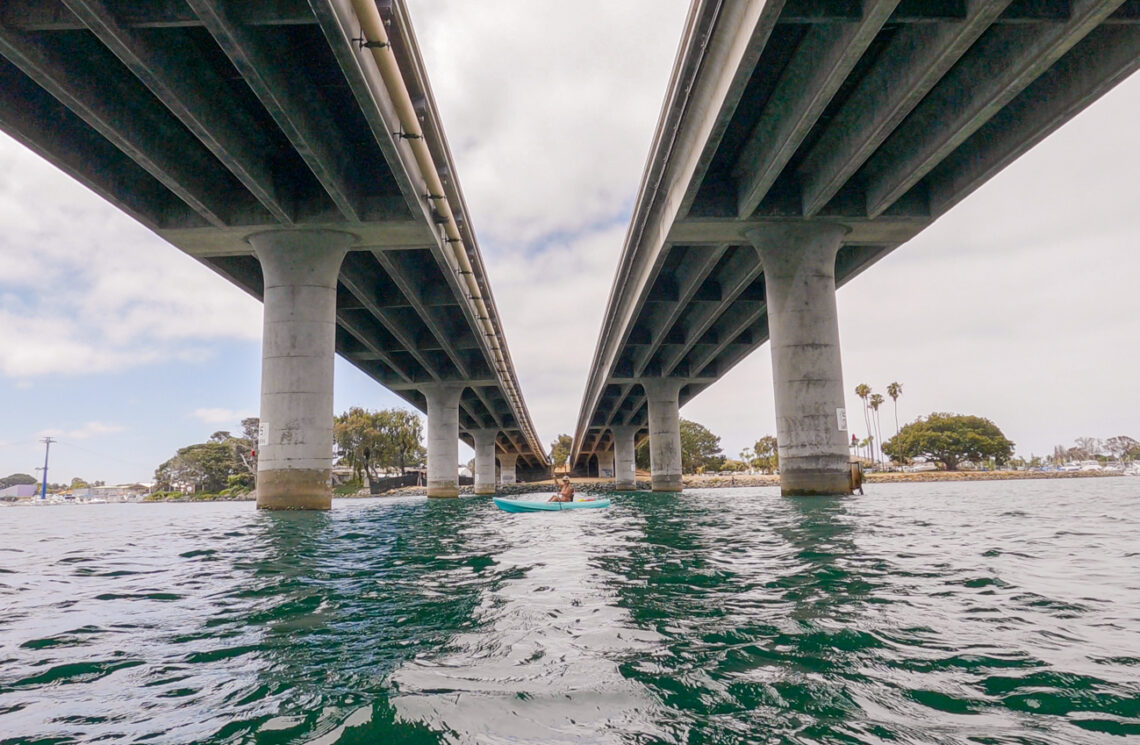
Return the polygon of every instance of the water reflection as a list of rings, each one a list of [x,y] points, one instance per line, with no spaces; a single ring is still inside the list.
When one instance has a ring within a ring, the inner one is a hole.
[[[598,564],[597,556],[627,550],[632,541],[623,540],[623,518],[615,512],[575,512],[485,516],[503,550],[494,557],[503,580],[485,588],[474,614],[478,628],[452,637],[440,651],[420,655],[391,675],[390,684],[400,695],[393,701],[400,715],[449,732],[456,741],[485,743],[510,742],[617,742],[636,733],[646,737],[660,735],[651,727],[653,702],[640,686],[624,678],[612,658],[633,652],[646,653],[656,636],[630,630],[626,612],[615,605],[616,594]]]
[[[1125,478],[1049,491],[1043,485],[938,485],[919,492],[908,486],[841,500],[783,499],[773,490],[721,490],[665,498],[649,494],[620,495],[609,510],[505,516],[486,501],[367,500],[341,503],[329,514],[259,514],[243,505],[138,505],[10,510],[0,528],[0,560],[0,744],[96,742],[333,743],[379,742],[880,743],[1105,743],[1140,734],[1140,577],[1137,573],[1135,490]]]

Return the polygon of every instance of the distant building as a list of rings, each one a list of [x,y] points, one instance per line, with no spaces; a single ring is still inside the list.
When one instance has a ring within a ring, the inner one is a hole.
[[[39,486],[35,484],[18,484],[0,490],[0,499],[11,500],[18,499],[33,498]]]

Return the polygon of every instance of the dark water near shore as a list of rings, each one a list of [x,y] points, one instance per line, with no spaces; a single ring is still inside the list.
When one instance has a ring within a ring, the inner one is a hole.
[[[0,509],[0,743],[653,743],[1119,743],[1140,731],[1140,478],[1069,481],[881,485],[848,499],[783,499],[771,488],[693,491],[679,498],[619,494],[610,510],[505,516],[487,498],[430,503],[423,499],[344,501],[327,514],[260,514],[249,505],[113,505]]]

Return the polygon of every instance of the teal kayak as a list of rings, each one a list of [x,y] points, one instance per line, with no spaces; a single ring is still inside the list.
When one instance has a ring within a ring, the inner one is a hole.
[[[512,513],[542,511],[556,511],[576,509],[589,509],[606,508],[610,506],[610,500],[607,498],[586,500],[587,501],[560,502],[517,500],[494,498],[493,500],[496,506],[503,511]]]

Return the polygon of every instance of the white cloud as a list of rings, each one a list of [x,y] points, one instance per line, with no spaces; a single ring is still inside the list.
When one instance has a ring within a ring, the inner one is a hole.
[[[163,241],[4,135],[0,135],[0,173],[20,173],[20,178],[0,181],[0,317],[1,373],[13,377],[119,371],[167,358],[194,359],[204,357],[203,343],[218,339],[259,339],[260,331],[259,303]]]
[[[85,439],[124,432],[125,428],[119,425],[105,423],[94,421],[90,421],[77,428],[68,430],[60,429],[48,429],[39,433],[39,437],[52,437],[68,439]]]
[[[248,410],[235,410],[223,408],[197,408],[189,416],[209,424],[238,423],[245,418],[257,416],[257,412],[253,412]]]
[[[684,0],[625,0],[621,2],[569,3],[558,0],[481,0],[478,4],[461,0],[418,0],[411,4],[414,24],[464,192],[480,234],[496,241],[528,243],[557,232],[575,233],[623,215],[634,197],[677,47],[687,4]]]

